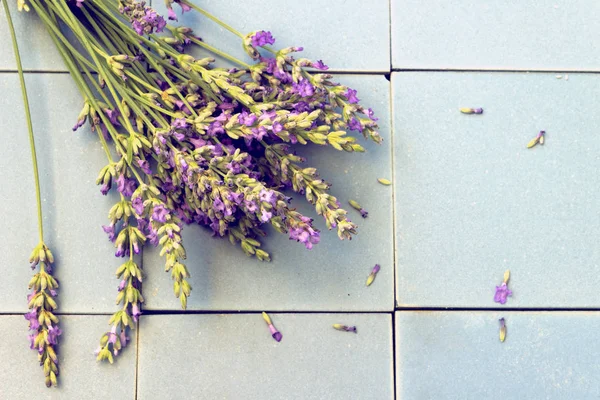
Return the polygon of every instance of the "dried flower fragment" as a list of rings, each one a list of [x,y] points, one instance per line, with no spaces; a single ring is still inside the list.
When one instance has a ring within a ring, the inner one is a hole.
[[[482,114],[483,112],[483,108],[459,108],[460,112],[464,114]]]
[[[503,282],[500,286],[496,286],[496,290],[494,298],[494,301],[501,304],[505,304],[507,300],[507,296],[508,297],[512,295],[512,291],[509,290],[507,285],[510,278],[510,270],[506,270],[504,274],[504,278]]]
[[[337,330],[357,333],[357,329],[356,326],[349,326],[341,324],[333,324],[333,328]]]
[[[355,201],[353,200],[349,200],[349,203],[352,207],[360,212],[362,217],[365,218],[369,217],[368,216],[368,212],[362,208],[362,206]]]
[[[376,276],[380,269],[380,265],[378,264],[376,264],[373,268],[366,282],[366,285],[367,287],[371,285],[375,279]]]
[[[263,319],[264,319],[268,326],[273,338],[279,343],[282,339],[282,335],[274,326],[270,318],[267,313],[263,312],[262,313]]]
[[[393,183],[389,180],[384,178],[379,178],[378,181],[380,183],[387,186],[391,185]]]
[[[531,148],[538,144],[543,145],[545,141],[545,133],[547,133],[543,130],[541,130],[534,139],[533,139],[527,144],[527,148]]]
[[[506,337],[506,326],[504,317],[499,319],[500,325],[499,338],[501,342],[504,342]]]

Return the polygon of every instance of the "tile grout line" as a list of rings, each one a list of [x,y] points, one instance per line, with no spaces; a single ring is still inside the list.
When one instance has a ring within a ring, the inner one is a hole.
[[[391,177],[392,185],[392,238],[393,258],[392,262],[393,266],[393,305],[395,310],[398,304],[397,301],[397,267],[398,269],[397,260],[397,225],[396,194],[397,187],[399,186],[395,180],[395,166],[396,162],[395,157],[395,149],[394,145],[395,141],[395,114],[393,96],[393,78],[390,72],[389,89],[390,126]]]
[[[392,363],[393,367],[392,371],[393,375],[392,377],[393,387],[393,396],[394,400],[396,400],[397,396],[397,380],[396,375],[397,371],[396,360],[396,338],[395,325],[396,327],[395,318],[395,312],[391,312],[392,334]]]
[[[526,73],[539,74],[546,73],[551,74],[562,73],[585,74],[600,74],[600,70],[553,69],[493,69],[473,68],[474,69],[463,68],[394,68],[390,65],[390,70],[338,70],[332,69],[327,71],[328,74],[341,75],[388,75],[394,72],[425,72],[438,73],[442,72],[483,73],[502,73],[521,74]],[[65,75],[70,73],[64,70],[25,69],[24,74],[48,74]],[[18,71],[11,69],[0,69],[0,74],[17,74]],[[307,72],[315,74],[321,72],[315,71],[309,71]]]
[[[397,283],[396,274],[396,208],[395,195],[396,187],[395,176],[394,127],[393,89],[392,82],[392,72],[393,68],[392,61],[393,46],[392,39],[392,0],[388,0],[389,29],[388,33],[389,37],[389,74],[385,76],[388,77],[389,99],[390,131],[390,146],[391,164],[392,196],[392,251],[393,283],[393,291],[392,296],[394,309],[391,313],[392,353],[392,399],[397,400],[396,354],[396,347],[395,316]]]
[[[140,332],[140,319],[136,323],[136,353],[135,374],[135,378],[134,399],[136,400],[138,399],[139,379],[139,358],[140,350],[139,352]],[[144,249],[142,248],[140,252],[139,264],[143,276],[144,266]],[[140,286],[140,291],[143,297],[143,280]],[[140,308],[143,315],[144,311],[143,306],[144,305],[140,304]]]
[[[357,311],[335,311],[313,310],[245,310],[241,311],[235,310],[145,310],[143,315],[213,315],[217,314],[240,315],[255,315],[264,312],[275,314],[382,314],[388,314],[391,312],[411,312],[415,311],[432,312],[498,312],[502,311],[509,312],[600,312],[600,308],[596,307],[577,307],[569,308],[549,307],[545,308],[541,307],[533,307],[529,308],[517,307],[487,307],[483,308],[473,307],[399,307],[392,311],[388,310],[378,311],[369,310]],[[110,316],[114,313],[88,313],[84,312],[66,313],[58,313],[57,311],[56,315],[61,316],[87,316],[91,317],[102,316]],[[0,312],[0,317],[9,316],[23,316],[25,311],[20,312]]]
[[[326,71],[327,74],[344,75],[386,75],[390,74],[391,70],[339,70],[331,69]],[[25,70],[24,73],[27,74],[55,74],[64,75],[69,74],[69,71],[63,70],[54,70],[33,69],[29,70]],[[0,73],[15,74],[19,71],[10,69],[0,69]],[[309,73],[314,74],[318,74],[323,72],[315,71],[306,71]]]
[[[600,70],[587,70],[565,69],[516,69],[474,68],[468,69],[470,68],[392,68],[392,72],[443,72],[486,73],[563,73],[586,74],[596,74],[600,73]]]
[[[138,322],[136,324],[136,359],[135,368],[134,391],[134,399],[137,400],[138,398],[139,376],[139,356],[140,350],[139,352],[140,332],[140,323],[138,318]]]

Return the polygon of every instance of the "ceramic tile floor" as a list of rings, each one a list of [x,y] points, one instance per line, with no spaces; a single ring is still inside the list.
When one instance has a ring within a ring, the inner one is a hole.
[[[0,231],[3,288],[0,292],[0,358],[11,367],[0,369],[0,399],[43,398],[78,399],[444,399],[591,399],[600,396],[597,331],[600,323],[599,274],[600,205],[596,191],[600,183],[599,116],[598,49],[589,38],[598,32],[599,3],[591,0],[545,0],[504,2],[388,0],[273,1],[195,0],[211,12],[225,17],[240,30],[271,29],[281,46],[304,45],[307,57],[321,59],[331,66],[336,79],[357,89],[362,102],[376,111],[385,141],[380,147],[369,143],[365,154],[342,154],[323,148],[304,153],[331,183],[341,201],[356,199],[370,211],[368,220],[355,215],[361,233],[349,244],[325,232],[319,245],[310,252],[274,233],[264,244],[273,255],[273,263],[259,263],[200,229],[185,229],[193,289],[188,312],[182,313],[155,250],[144,251],[146,309],[130,345],[114,366],[95,363],[92,353],[114,307],[116,260],[101,228],[112,199],[101,196],[93,180],[104,163],[102,150],[89,130],[70,131],[82,101],[36,17],[14,13],[26,70],[43,183],[42,195],[48,239],[57,254],[64,336],[60,350],[63,375],[59,389],[46,390],[26,338],[25,289],[31,273],[25,262],[35,237],[34,201],[26,129],[7,26],[0,22],[0,118],[6,141],[0,149],[0,203],[6,227]],[[244,58],[238,41],[203,17],[190,13],[181,19],[207,41]],[[513,296],[504,307],[493,302],[494,287],[510,267]],[[284,338],[279,344],[271,339],[259,312],[268,310]],[[524,146],[541,128],[547,131],[547,145],[528,150]],[[383,266],[373,286],[365,288],[364,281],[375,262]],[[332,323],[357,325],[358,334],[335,331]],[[498,341],[499,317],[506,320],[508,332],[505,343]],[[484,115],[462,115],[458,107],[484,107]],[[393,187],[379,185],[378,177],[393,179]],[[163,12],[162,1],[153,2]],[[309,211],[301,200],[297,207]]]

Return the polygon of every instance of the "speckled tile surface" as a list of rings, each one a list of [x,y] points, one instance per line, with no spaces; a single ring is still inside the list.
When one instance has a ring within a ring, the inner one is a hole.
[[[241,250],[199,228],[185,228],[184,234],[193,291],[185,314],[172,293],[172,282],[155,250],[149,249],[143,254],[145,309],[133,343],[113,366],[97,363],[93,354],[102,333],[113,310],[117,286],[114,271],[120,262],[101,227],[115,198],[102,196],[93,181],[107,160],[95,135],[88,128],[71,132],[82,101],[36,15],[16,13],[16,1],[10,1],[26,71],[40,166],[46,240],[57,257],[56,273],[61,285],[58,299],[63,333],[60,350],[61,376],[59,389],[46,390],[35,353],[27,348],[26,287],[32,273],[25,261],[37,240],[34,190],[26,127],[7,25],[0,21],[0,128],[6,139],[0,149],[0,205],[5,227],[0,233],[3,288],[0,292],[0,357],[7,366],[0,371],[0,399],[165,399],[178,398],[245,399],[478,399],[584,399],[600,397],[595,358],[599,312],[581,312],[586,308],[600,309],[597,293],[600,228],[597,195],[600,146],[597,139],[600,80],[600,55],[594,40],[600,6],[594,0],[549,0],[496,2],[391,0],[273,1],[193,0],[245,34],[252,30],[271,30],[277,47],[304,46],[299,56],[326,62],[334,73],[334,79],[357,89],[359,98],[378,114],[384,144],[367,143],[365,154],[343,154],[327,148],[299,150],[332,186],[332,192],[344,205],[353,198],[370,211],[367,220],[348,209],[360,232],[352,242],[340,242],[334,232],[322,232],[321,243],[311,251],[271,231],[263,247],[273,255],[271,264],[247,258]],[[207,42],[248,62],[239,39],[202,16],[188,12],[180,19]],[[493,302],[494,286],[500,283],[505,270],[510,268],[512,296],[504,307]],[[272,340],[260,313],[267,309],[284,337],[280,344]],[[542,129],[547,131],[546,144],[527,151],[525,145]],[[505,344],[498,341],[499,317],[507,318],[508,334]],[[375,262],[382,268],[371,288],[364,283]],[[484,107],[484,115],[460,115],[458,107]],[[358,334],[335,331],[332,323],[357,325]],[[314,217],[314,211],[298,196],[293,197],[298,210]],[[163,0],[150,2],[162,13],[166,11]],[[392,186],[379,185],[377,178],[392,179]],[[473,311],[447,311],[446,307],[467,308]],[[232,65],[217,57],[217,66]],[[465,72],[432,72],[451,68]]]
[[[512,271],[511,286],[515,293],[506,306],[543,308],[580,307],[600,307],[597,294],[599,257],[600,219],[597,212],[597,189],[600,184],[600,142],[593,140],[600,118],[598,113],[600,82],[594,74],[569,74],[570,80],[556,79],[555,74],[497,73],[404,73],[393,73],[397,278],[397,301],[402,306],[433,307],[493,307],[494,285],[500,284],[505,269]],[[526,145],[541,129],[547,132],[545,145],[527,149]],[[464,115],[459,112],[459,107],[484,107],[483,115]]]
[[[600,71],[600,49],[591,38],[597,36],[599,28],[595,22],[600,16],[600,3],[594,0],[479,1],[475,0],[447,1],[391,0],[392,32],[392,63],[394,69],[422,69],[551,70]]]
[[[600,395],[599,366],[596,355],[599,348],[596,332],[600,329],[600,314],[595,312],[453,312],[403,311],[396,313],[396,386],[398,399],[457,399],[466,400],[502,398],[507,399],[597,399]],[[507,333],[504,343],[499,342],[499,319],[505,317]]]
[[[327,399],[393,399],[393,368],[392,323],[390,314],[271,314],[271,319],[283,336],[279,343],[273,340],[265,323],[259,313],[252,314],[174,315],[155,315],[144,318],[140,327],[138,387],[138,399],[174,399],[182,397],[220,399],[296,399],[300,400]],[[331,328],[333,323],[356,324],[358,333],[342,332]]]

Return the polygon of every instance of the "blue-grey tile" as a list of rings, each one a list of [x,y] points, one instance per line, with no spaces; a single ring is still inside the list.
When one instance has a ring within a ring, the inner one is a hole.
[[[396,359],[396,380],[397,398],[405,400],[420,399],[529,399],[533,400],[540,399],[597,399],[600,395],[600,365],[597,361],[597,354],[600,349],[596,334],[600,328],[600,313],[593,312],[398,312],[395,319]],[[501,317],[505,318],[507,330],[505,342],[499,342],[499,321]]]
[[[32,8],[30,12],[18,12],[17,7],[17,1],[8,0],[9,7],[17,38],[23,67],[26,70],[66,71],[63,61],[52,40],[49,36],[45,27]],[[16,70],[16,63],[12,45],[12,41],[3,6],[0,9],[0,50],[0,70]]]
[[[6,366],[0,369],[0,399],[70,399],[74,400],[135,399],[135,386],[136,350],[135,331],[130,335],[135,337],[130,345],[121,353],[113,365],[106,363],[98,363],[93,352],[102,333],[108,330],[107,316],[62,316],[60,325],[63,332],[58,349],[59,365],[60,371],[58,388],[46,388],[42,369],[37,359],[37,352],[30,349],[27,334],[27,324],[22,316],[6,316],[0,316],[0,335],[3,339],[3,343],[0,347],[0,357]]]
[[[474,0],[451,1],[391,0],[392,28],[392,63],[394,68],[409,69],[480,69],[555,70],[600,70],[600,48],[589,38],[596,37],[600,31],[600,27],[594,22],[600,18],[600,3],[594,0],[578,0],[494,1],[490,2]]]
[[[328,232],[323,221],[300,195],[293,195],[300,211],[316,219],[316,225],[322,229],[321,242],[310,251],[300,244],[289,240],[286,236],[270,230],[264,241],[265,248],[272,254],[272,263],[265,263],[246,257],[240,249],[232,246],[228,240],[212,238],[208,230],[185,226],[183,233],[193,289],[188,305],[188,309],[225,310],[322,310],[326,311],[371,310],[391,310],[393,306],[393,258],[392,189],[377,183],[377,177],[391,177],[391,153],[389,111],[389,82],[381,76],[342,76],[340,81],[358,89],[361,100],[373,108],[380,117],[381,134],[385,140],[382,146],[360,140],[368,152],[351,154],[336,151],[329,147],[298,148],[308,159],[307,165],[316,166],[326,180],[333,183],[332,192],[348,208],[352,219],[359,224],[359,234],[351,241],[340,241],[334,231]],[[179,302],[173,295],[170,275],[164,272],[164,261],[155,249],[144,252],[146,308],[155,309],[179,309]],[[355,199],[369,211],[369,217],[364,219],[346,204],[349,199]],[[383,266],[374,284],[366,289],[365,282],[370,270],[376,262]]]
[[[139,400],[181,398],[183,387],[188,398],[217,399],[350,399],[393,399],[393,371],[392,326],[390,314],[271,314],[272,321],[284,337],[279,344],[273,340],[260,314],[214,315],[151,315],[141,319],[140,328],[138,386]],[[359,334],[336,331],[331,327],[335,322],[356,325]]]
[[[276,40],[274,48],[278,49],[290,46],[301,46],[305,48],[299,55],[314,60],[322,59],[333,71],[390,71],[390,61],[389,4],[388,0],[377,0],[369,2],[358,0],[331,0],[324,2],[317,0],[305,0],[301,2],[284,2],[273,0],[257,0],[243,6],[236,0],[209,0],[203,1],[191,0],[244,35],[253,31],[264,30],[271,31]],[[175,5],[180,24],[191,27],[205,42],[243,61],[247,62],[251,60],[242,49],[241,39],[195,11],[180,16],[180,8]],[[162,1],[157,1],[152,4],[160,13],[166,15],[166,9]],[[221,66],[228,64],[220,61]]]
[[[98,172],[106,163],[106,157],[96,136],[87,126],[74,134],[71,129],[82,106],[82,100],[69,76],[61,74],[29,74],[26,78],[29,94],[39,163],[46,244],[50,246],[56,258],[56,275],[61,284],[58,301],[60,312],[111,312],[114,308],[114,297],[118,283],[113,273],[120,263],[114,256],[114,249],[100,226],[107,223],[107,213],[116,198],[102,196],[95,182]],[[3,211],[4,228],[0,233],[3,249],[0,255],[0,264],[6,266],[3,281],[5,289],[0,292],[0,312],[20,312],[26,309],[27,285],[32,274],[27,261],[31,251],[38,241],[34,184],[27,131],[17,74],[0,74],[0,116],[7,139],[0,148],[0,161],[2,193],[0,207]]]
[[[600,141],[595,139],[600,117],[598,113],[600,82],[596,75],[571,74],[568,81],[549,73],[427,73],[408,72],[393,74],[395,191],[396,212],[397,286],[398,302],[403,306],[493,307],[494,285],[501,283],[504,270],[512,270],[511,285],[514,294],[507,305],[514,307],[598,307],[599,261],[600,217],[597,213],[600,159]],[[527,149],[525,145],[541,130],[547,130],[546,145]],[[458,107],[484,107],[483,115],[463,115]]]

